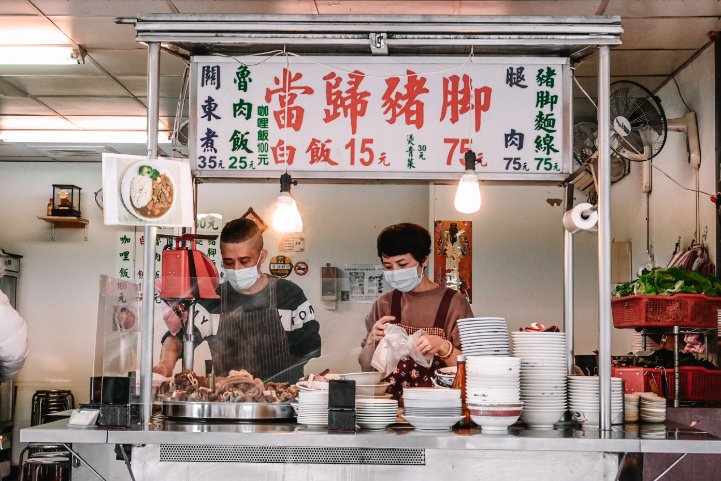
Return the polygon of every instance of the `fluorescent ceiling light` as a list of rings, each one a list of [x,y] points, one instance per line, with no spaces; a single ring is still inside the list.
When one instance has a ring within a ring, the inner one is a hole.
[[[80,64],[85,62],[79,48],[75,46],[10,46],[4,45],[0,47],[0,65],[61,65]]]
[[[9,130],[5,131],[0,131],[0,143],[89,143],[116,144],[145,144],[147,141],[147,135],[145,131],[101,131],[79,130]],[[159,132],[158,137],[158,143],[165,144],[170,144],[169,132]]]

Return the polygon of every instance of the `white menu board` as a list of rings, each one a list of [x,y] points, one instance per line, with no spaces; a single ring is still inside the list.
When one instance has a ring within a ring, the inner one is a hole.
[[[196,176],[260,176],[288,170],[293,176],[371,178],[452,178],[464,169],[464,154],[469,148],[477,154],[479,175],[500,178],[556,178],[570,171],[568,140],[570,81],[567,59],[516,57],[495,58],[433,57],[300,57],[279,55],[272,57],[193,57],[192,69],[191,116],[192,120],[190,154]]]

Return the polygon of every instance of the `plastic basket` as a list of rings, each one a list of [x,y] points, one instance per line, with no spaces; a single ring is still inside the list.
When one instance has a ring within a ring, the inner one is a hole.
[[[614,328],[662,327],[674,327],[717,328],[718,311],[721,307],[721,298],[711,297],[698,294],[678,294],[673,296],[639,295],[612,299],[612,312]]]
[[[680,385],[679,393],[681,401],[721,401],[721,370],[710,370],[700,367],[684,366],[679,368],[680,374]],[[675,374],[673,369],[665,369],[666,375],[667,393],[662,392],[663,380],[663,370],[656,368],[630,367],[614,367],[611,375],[624,379],[625,393],[642,392],[652,392],[652,378],[661,394],[672,400],[675,398],[674,391],[674,384]]]

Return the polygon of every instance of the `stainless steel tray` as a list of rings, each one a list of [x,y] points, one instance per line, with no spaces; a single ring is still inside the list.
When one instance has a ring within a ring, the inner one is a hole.
[[[293,409],[289,403],[217,402],[191,401],[163,401],[163,414],[169,418],[178,418],[202,420],[226,420],[246,421],[280,419],[293,419]]]

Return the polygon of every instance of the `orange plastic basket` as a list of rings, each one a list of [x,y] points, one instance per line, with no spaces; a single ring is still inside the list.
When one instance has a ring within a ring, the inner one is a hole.
[[[670,327],[677,326],[682,327],[713,328],[717,327],[718,310],[721,309],[721,298],[713,297],[697,294],[677,294],[673,296],[642,295],[630,296],[612,299],[612,312],[614,327],[619,328],[662,327]]]

